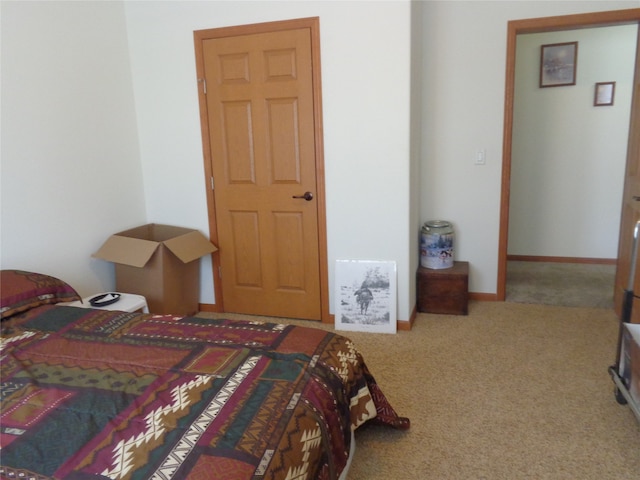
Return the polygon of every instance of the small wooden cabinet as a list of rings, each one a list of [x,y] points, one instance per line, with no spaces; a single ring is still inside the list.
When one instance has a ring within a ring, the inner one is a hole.
[[[431,269],[419,267],[417,273],[417,310],[420,312],[445,314],[468,315],[468,283],[469,267],[468,262],[460,262],[456,261],[452,267],[444,269]]]

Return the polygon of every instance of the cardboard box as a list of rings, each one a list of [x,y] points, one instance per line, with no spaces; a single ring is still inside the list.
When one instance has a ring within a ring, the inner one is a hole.
[[[151,313],[168,314],[193,314],[198,310],[199,298],[199,258],[218,249],[198,231],[186,228],[157,224],[148,224],[111,235],[93,256],[111,262],[115,263],[116,283],[116,291],[137,294],[145,296]]]
[[[623,336],[623,352],[621,360],[623,367],[623,378],[628,388],[629,392],[635,403],[640,404],[640,324],[633,324],[625,323],[625,328]]]

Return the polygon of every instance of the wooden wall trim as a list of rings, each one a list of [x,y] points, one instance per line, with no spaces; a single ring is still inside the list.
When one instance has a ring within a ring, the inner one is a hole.
[[[500,300],[497,295],[497,294],[478,292],[469,292],[469,300],[484,301],[492,301],[490,302],[498,301]]]
[[[397,329],[403,331],[409,331],[412,329],[416,319],[417,315],[417,308],[415,305],[408,321],[400,320],[397,321]]]
[[[223,312],[223,309],[222,309],[220,304],[207,304],[199,303],[198,309],[200,312],[221,313]]]
[[[617,262],[615,258],[595,258],[573,257],[545,256],[515,255],[507,255],[507,260],[512,261],[546,262],[565,263],[593,264],[616,265]]]
[[[517,29],[517,33],[537,33],[567,30],[573,30],[583,28],[590,28],[596,26],[600,27],[629,24],[636,24],[640,18],[640,8],[628,9],[599,12],[536,18],[512,21],[512,22]]]

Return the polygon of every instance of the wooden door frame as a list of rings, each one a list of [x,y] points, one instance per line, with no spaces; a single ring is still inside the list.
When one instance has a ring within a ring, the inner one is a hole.
[[[200,117],[204,164],[210,238],[214,244],[218,244],[218,236],[214,192],[211,184],[212,174],[210,147],[208,134],[209,130],[206,99],[204,92],[204,69],[203,42],[209,39],[267,33],[306,28],[310,29],[312,72],[312,91],[314,107],[314,127],[315,149],[317,218],[320,283],[321,317],[322,323],[331,323],[332,319],[329,310],[329,292],[325,189],[322,101],[321,74],[320,37],[319,17],[305,18],[217,28],[194,31],[194,36]],[[220,271],[220,251],[212,254],[212,264],[216,305],[202,309],[217,312],[224,312],[223,292]]]
[[[498,253],[497,300],[504,301],[506,297],[506,281],[510,191],[512,151],[513,117],[515,81],[516,40],[518,34],[550,32],[585,28],[634,24],[638,24],[640,29],[640,8],[623,10],[597,12],[581,14],[508,21],[504,121],[500,216],[500,224]]]

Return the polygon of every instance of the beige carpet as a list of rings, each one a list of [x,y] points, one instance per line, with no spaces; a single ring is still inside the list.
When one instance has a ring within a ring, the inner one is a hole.
[[[494,302],[471,302],[469,316],[420,314],[412,331],[402,331],[394,335],[351,332],[345,334],[355,341],[377,381],[398,413],[412,420],[410,431],[399,431],[377,426],[365,426],[356,432],[356,452],[349,476],[350,480],[431,479],[489,480],[550,479],[640,479],[640,427],[630,408],[616,404],[607,368],[614,361],[618,327],[617,319],[610,310]],[[328,330],[332,326],[312,324]],[[308,326],[308,322],[290,321]]]
[[[613,300],[616,266],[603,264],[565,263],[555,262],[509,261],[507,265],[506,300],[510,302],[544,304],[549,305],[606,308],[613,308]]]

